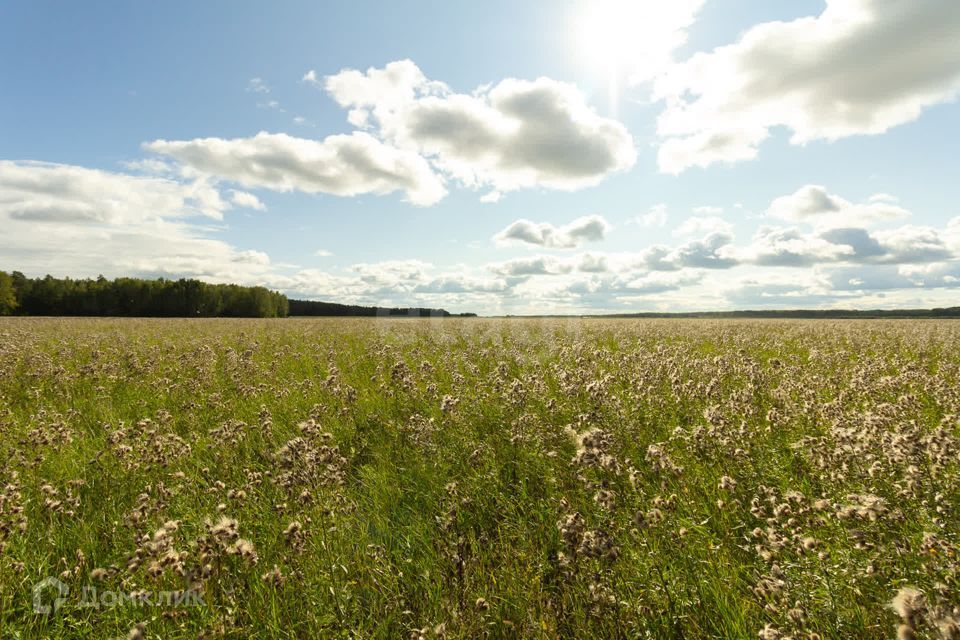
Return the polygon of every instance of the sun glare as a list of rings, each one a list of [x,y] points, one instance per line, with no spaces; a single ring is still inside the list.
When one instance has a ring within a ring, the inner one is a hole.
[[[686,27],[688,27],[702,4],[702,0],[678,0],[667,3],[648,0],[589,0],[583,3],[575,18],[577,57],[595,73],[605,75],[609,88],[611,104],[614,109],[619,99],[619,88],[624,83],[635,83],[650,79],[671,61],[671,52],[686,41]]]

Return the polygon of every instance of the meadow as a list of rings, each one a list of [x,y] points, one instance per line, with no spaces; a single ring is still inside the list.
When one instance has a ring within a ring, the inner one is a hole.
[[[371,319],[184,320],[2,318],[0,322],[0,638],[762,638],[959,638],[960,608],[960,321],[859,321]]]

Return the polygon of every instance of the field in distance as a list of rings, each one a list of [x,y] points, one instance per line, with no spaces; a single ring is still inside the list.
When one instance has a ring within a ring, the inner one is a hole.
[[[960,321],[579,320],[379,319],[187,320],[1,318],[0,331],[0,637],[5,638],[733,638],[960,638]]]

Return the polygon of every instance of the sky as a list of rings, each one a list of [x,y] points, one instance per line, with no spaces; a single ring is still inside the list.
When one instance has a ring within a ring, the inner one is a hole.
[[[0,269],[35,276],[181,278],[266,286],[296,298],[359,304],[438,307],[481,315],[782,308],[910,308],[960,305],[960,104],[960,3],[941,0],[504,0],[428,2],[217,1],[144,3],[7,0],[0,4]]]

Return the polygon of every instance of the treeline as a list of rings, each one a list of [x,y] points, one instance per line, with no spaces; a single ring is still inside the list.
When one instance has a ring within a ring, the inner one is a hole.
[[[751,310],[676,313],[644,312],[628,314],[611,314],[602,317],[631,318],[772,318],[795,319],[822,319],[919,318],[960,318],[960,307],[946,307],[948,308],[871,310],[833,309]]]
[[[371,317],[375,316],[398,317],[451,317],[455,315],[443,309],[419,308],[394,308],[348,305],[326,302],[290,299],[289,304],[289,316],[364,316]],[[474,313],[455,314],[459,317],[476,317]]]
[[[0,315],[61,316],[209,317],[285,317],[288,313],[288,301],[285,295],[260,287],[246,287],[237,285],[211,284],[191,279],[168,280],[164,279],[151,280],[134,278],[107,279],[102,276],[96,279],[45,278],[28,278],[19,272],[7,273],[0,271]]]

